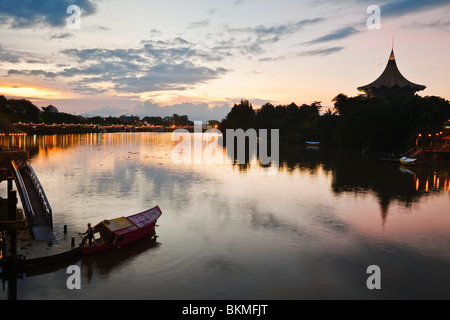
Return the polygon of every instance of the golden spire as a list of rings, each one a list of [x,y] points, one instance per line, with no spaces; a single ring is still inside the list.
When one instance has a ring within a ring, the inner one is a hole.
[[[394,36],[392,39],[392,47],[391,54],[389,59],[390,61],[395,60],[395,57],[393,49],[394,45]]]

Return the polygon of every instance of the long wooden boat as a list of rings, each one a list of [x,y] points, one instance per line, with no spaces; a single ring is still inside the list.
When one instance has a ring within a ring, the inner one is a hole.
[[[311,146],[319,146],[320,144],[320,142],[318,141],[306,141],[306,145]]]
[[[137,214],[126,217],[121,217],[109,220],[104,220],[93,227],[94,238],[91,245],[87,242],[81,248],[83,254],[89,254],[101,251],[117,248],[136,241],[147,236],[155,236],[155,228],[157,220],[162,213],[159,207],[157,206],[153,208]]]

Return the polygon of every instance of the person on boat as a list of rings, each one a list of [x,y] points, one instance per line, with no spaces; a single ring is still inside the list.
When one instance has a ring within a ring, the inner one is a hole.
[[[93,233],[93,228],[92,228],[90,223],[89,223],[87,224],[88,228],[85,233],[81,233],[81,235],[84,235],[84,237],[81,244],[79,245],[84,246],[86,242],[87,240],[88,242],[90,247],[92,244],[92,239],[94,238]]]

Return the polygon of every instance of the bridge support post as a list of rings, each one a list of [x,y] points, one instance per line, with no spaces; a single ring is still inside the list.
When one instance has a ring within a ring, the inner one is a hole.
[[[8,220],[13,221],[17,220],[17,196],[16,191],[12,190],[8,190]],[[13,229],[9,230],[10,238],[10,250],[11,258],[10,256],[11,262],[11,268],[12,270],[16,270],[17,262],[17,230]]]
[[[12,182],[13,182],[12,178],[8,178],[7,181],[7,190],[8,192],[13,190],[13,186]]]

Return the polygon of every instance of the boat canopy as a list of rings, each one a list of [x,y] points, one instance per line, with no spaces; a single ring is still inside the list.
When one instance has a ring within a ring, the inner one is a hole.
[[[95,226],[94,230],[98,230],[103,229],[102,226],[106,227],[106,229],[118,236],[140,229],[156,221],[162,213],[158,206],[151,209],[131,216],[125,217],[121,217],[113,219],[108,220],[104,220]]]
[[[119,235],[133,231],[138,229],[134,224],[125,217],[114,218],[116,219],[107,220],[103,220],[100,224],[104,225],[109,231],[117,235]]]

